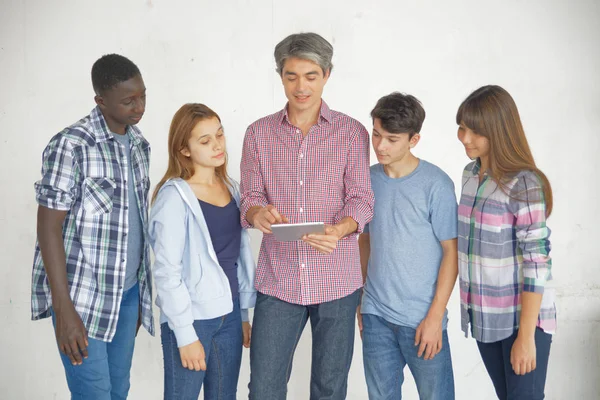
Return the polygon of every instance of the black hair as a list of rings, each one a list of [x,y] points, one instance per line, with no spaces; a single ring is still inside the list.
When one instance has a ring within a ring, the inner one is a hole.
[[[94,63],[91,73],[93,87],[96,94],[100,95],[104,93],[105,91],[114,87],[120,83],[128,80],[141,74],[138,68],[132,61],[125,57],[117,54],[108,54],[103,56]]]
[[[420,132],[426,113],[420,101],[412,95],[398,92],[395,92],[380,98],[375,107],[371,112],[371,117],[380,119],[382,128],[391,133],[409,133],[409,138]]]

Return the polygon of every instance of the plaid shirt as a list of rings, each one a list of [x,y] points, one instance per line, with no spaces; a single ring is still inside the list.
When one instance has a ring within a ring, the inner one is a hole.
[[[365,128],[357,121],[341,113],[329,109],[323,100],[318,121],[304,138],[302,132],[288,121],[287,108],[279,112],[256,121],[247,130],[244,142],[241,166],[241,210],[243,228],[251,227],[244,217],[251,207],[271,204],[292,223],[311,222],[322,222],[333,225],[348,216],[357,221],[359,233],[372,218],[374,199],[370,183],[369,160],[369,135]],[[263,236],[257,267],[256,288],[262,293],[273,296],[290,303],[305,305],[321,303],[341,298],[362,287],[362,280],[356,232],[340,240],[335,251],[329,255],[323,255],[302,241],[290,242],[279,242],[270,234]]]
[[[126,153],[110,133],[100,109],[96,107],[88,116],[53,137],[43,153],[42,179],[35,184],[37,202],[42,206],[67,212],[63,227],[67,274],[71,298],[88,332],[89,337],[110,342],[115,334],[125,278],[127,247],[128,217],[128,196],[135,194],[143,225],[147,226],[150,146],[136,126],[127,127],[131,148],[131,166],[128,165]],[[51,293],[39,246],[36,242],[32,279],[32,320],[49,317],[52,304]],[[151,299],[151,283],[149,246],[145,240],[141,265],[138,273],[143,326],[154,335]],[[128,168],[133,168],[136,194],[128,193],[126,180],[128,176]]]
[[[546,332],[553,333],[556,327],[556,314],[553,288],[547,287],[546,282],[552,280],[550,252],[550,230],[546,225],[546,209],[540,182],[533,172],[523,171],[507,182],[508,195],[487,175],[479,182],[479,163],[473,162],[466,167],[463,174],[462,191],[458,214],[458,244],[462,329],[468,337],[468,327],[470,322],[472,336],[479,341],[488,343],[504,340],[519,328],[522,292],[544,293],[537,325]]]

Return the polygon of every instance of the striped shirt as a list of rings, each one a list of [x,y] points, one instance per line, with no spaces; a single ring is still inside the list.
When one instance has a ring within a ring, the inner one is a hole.
[[[303,241],[289,242],[278,242],[272,234],[263,235],[257,267],[256,288],[262,293],[276,297],[286,302],[303,305],[317,304],[342,298],[362,287],[362,278],[357,239],[357,235],[372,218],[374,201],[370,180],[369,161],[369,136],[364,126],[346,115],[329,109],[324,100],[321,105],[319,119],[306,136],[289,121],[286,108],[277,113],[263,118],[250,125],[245,135],[241,166],[241,205],[242,227],[251,227],[245,216],[251,207],[271,204],[292,223],[311,222],[338,223],[343,217],[350,217],[358,223],[358,231],[340,240],[332,255],[322,255]]]
[[[479,162],[472,162],[464,169],[462,183],[462,194],[459,206],[458,219],[459,282],[460,286],[462,329],[467,337],[470,323],[472,336],[478,341],[488,343],[504,340],[519,328],[522,292],[543,293],[543,298],[537,326],[548,333],[554,333],[556,325],[555,293],[547,282],[552,280],[549,236],[551,231],[546,225],[546,209],[541,184],[536,174],[530,171],[522,171],[507,182],[508,196],[487,174],[479,181]]]
[[[108,128],[100,109],[96,107],[91,114],[54,136],[43,153],[42,179],[35,183],[36,199],[39,205],[52,209],[68,211],[63,226],[63,239],[65,248],[67,275],[71,299],[91,338],[110,342],[115,334],[125,280],[128,225],[128,196],[135,195],[143,226],[147,226],[150,146],[136,126],[130,126],[126,129],[130,139],[130,165],[123,145],[116,141]],[[51,293],[39,246],[36,242],[32,279],[32,320],[49,317],[52,304]],[[148,243],[145,239],[141,263],[138,273],[143,326],[154,335],[151,298],[150,256]],[[135,193],[128,193],[129,167],[133,170]]]

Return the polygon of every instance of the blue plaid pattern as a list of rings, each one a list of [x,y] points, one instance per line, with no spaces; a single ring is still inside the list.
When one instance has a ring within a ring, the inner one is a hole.
[[[129,126],[126,131],[130,138],[131,162],[129,166],[123,146],[115,140],[109,130],[100,109],[96,107],[89,115],[56,135],[50,141],[43,153],[42,179],[35,183],[36,199],[39,205],[68,212],[62,228],[66,255],[66,266],[71,298],[88,332],[89,337],[110,342],[115,334],[125,278],[127,247],[128,219],[128,196],[135,194],[143,225],[147,227],[148,213],[149,171],[150,146],[136,126]],[[38,243],[36,243],[32,277],[32,320],[50,317],[51,294]],[[152,291],[149,245],[146,240],[138,275],[143,326],[153,335]],[[133,168],[136,193],[127,193],[128,168]]]

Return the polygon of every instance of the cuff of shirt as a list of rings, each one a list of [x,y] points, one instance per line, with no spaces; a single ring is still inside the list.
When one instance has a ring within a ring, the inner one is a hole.
[[[243,322],[249,322],[249,310],[247,309],[241,309],[241,318]]]
[[[545,283],[545,279],[541,279],[529,278],[525,277],[524,279],[523,290],[525,292],[529,292],[543,294],[544,292]]]
[[[365,225],[370,221],[370,218],[366,218],[363,213],[353,207],[346,207],[342,209],[335,220],[335,224],[336,223],[340,222],[343,218],[348,217],[352,218],[357,224],[357,229],[354,233],[358,234],[363,233]]]
[[[267,201],[256,199],[249,200],[245,200],[241,208],[240,212],[242,216],[241,221],[241,225],[243,229],[253,228],[250,222],[246,220],[246,215],[251,208],[257,206],[264,207],[268,205]]]
[[[189,325],[187,326],[181,327],[173,329],[176,339],[178,348],[188,345],[198,340],[199,340],[193,325]]]
[[[46,189],[42,189],[38,188],[36,195],[36,200],[39,205],[50,209],[62,211],[69,211],[71,208],[72,201],[71,197],[63,192],[59,191],[54,191]]]

